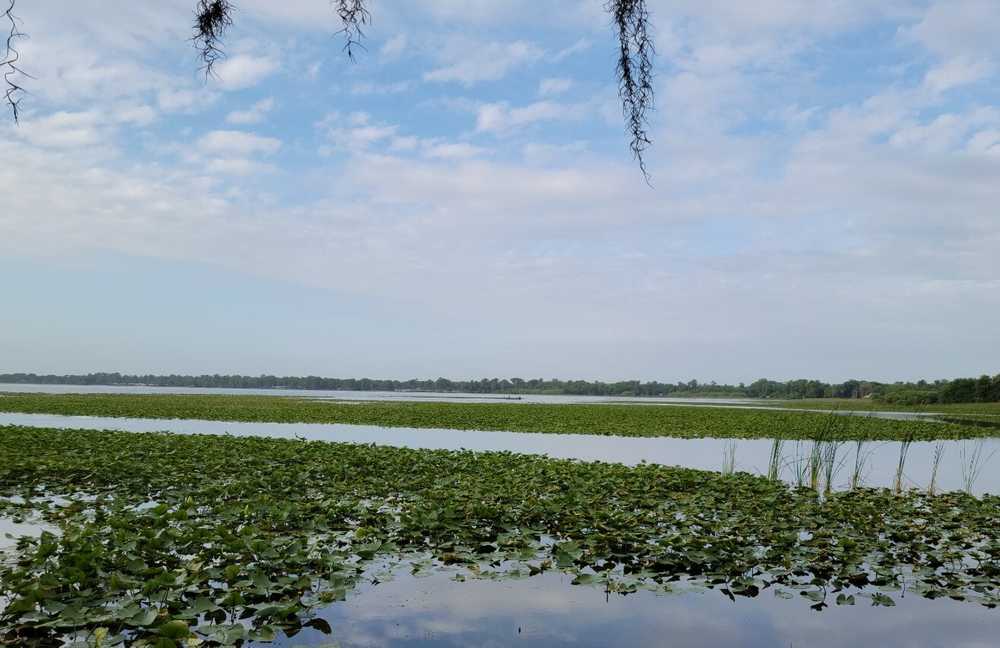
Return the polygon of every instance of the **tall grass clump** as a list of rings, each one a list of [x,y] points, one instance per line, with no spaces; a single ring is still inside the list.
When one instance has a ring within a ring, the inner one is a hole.
[[[855,459],[850,480],[850,489],[855,490],[861,487],[863,484],[866,464],[872,452],[863,450],[865,442],[859,439],[856,443]]]
[[[972,444],[971,450],[968,443],[964,443],[960,449],[961,461],[961,467],[964,489],[967,493],[971,494],[975,483],[980,475],[986,464],[993,456],[997,452],[994,450],[987,455],[984,440],[979,440]]]
[[[770,481],[778,481],[780,477],[780,468],[782,459],[784,439],[776,438],[772,441],[772,445],[769,460],[768,472],[767,476]]]
[[[722,473],[725,475],[731,475],[735,473],[735,469],[736,441],[727,441],[723,449]]]
[[[842,442],[834,440],[826,442],[822,449],[822,460],[826,494],[833,490],[833,483],[842,465],[843,459],[839,463],[837,459],[838,452]]]
[[[900,449],[900,453],[893,485],[894,492],[898,495],[902,493],[903,489],[903,484],[905,465],[910,448],[913,442],[912,434],[910,434],[901,442]]]
[[[932,496],[936,494],[937,486],[937,477],[941,460],[943,456],[945,448],[944,442],[938,442],[935,446],[932,457],[932,466],[931,477],[928,488],[928,494]]]
[[[815,440],[812,445],[808,459],[808,476],[810,488],[818,491],[820,486],[820,478],[822,471],[823,459],[822,446],[823,442],[819,440]]]
[[[802,454],[802,442],[796,441],[795,453],[794,458],[790,463],[793,471],[793,476],[795,480],[795,484],[797,488],[802,488],[806,485],[808,469],[808,457]]]

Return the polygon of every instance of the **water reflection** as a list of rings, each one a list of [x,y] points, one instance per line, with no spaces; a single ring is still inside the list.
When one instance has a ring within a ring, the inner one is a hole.
[[[16,547],[18,539],[22,537],[39,537],[43,531],[47,531],[55,533],[59,530],[52,525],[38,521],[15,521],[6,517],[0,516],[0,552]]]
[[[364,425],[207,421],[171,419],[137,419],[36,414],[0,413],[0,425],[117,430],[136,432],[165,431],[184,434],[226,434],[375,444],[409,448],[514,452],[585,461],[604,461],[633,465],[643,462],[718,471],[728,462],[731,451],[734,470],[767,475],[772,464],[773,441],[766,439],[751,440],[652,438],[475,431],[427,428],[385,428]],[[894,487],[899,476],[902,488],[928,488],[933,478],[937,491],[965,490],[971,454],[978,451],[982,462],[970,490],[975,494],[1000,493],[1000,472],[994,469],[1000,450],[1000,438],[940,442],[914,442],[906,449],[905,462],[899,472],[902,445],[898,442],[868,442],[859,449],[853,442],[839,444],[834,450],[831,472],[833,489],[849,488],[856,474],[863,486]],[[787,483],[797,483],[814,450],[812,442],[785,441],[775,474]],[[942,452],[935,475],[934,458],[940,446]]]
[[[391,581],[360,589],[321,613],[334,630],[330,638],[311,630],[279,643],[283,646],[401,647],[448,646],[744,646],[752,648],[798,646],[817,648],[848,646],[912,647],[921,646],[993,646],[1000,623],[1000,612],[949,600],[932,601],[913,596],[898,597],[895,608],[873,608],[860,598],[854,607],[831,607],[819,613],[810,611],[803,601],[782,601],[765,590],[759,598],[732,601],[713,591],[664,595],[647,592],[606,598],[602,590],[569,585],[569,577],[552,573],[516,581],[452,581],[447,574],[438,573],[419,579],[404,573]]]

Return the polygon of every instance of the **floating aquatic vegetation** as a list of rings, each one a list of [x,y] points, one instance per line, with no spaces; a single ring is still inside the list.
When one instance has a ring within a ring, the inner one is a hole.
[[[74,394],[6,394],[0,400],[0,411],[141,418],[175,418],[209,420],[367,424],[379,426],[550,433],[570,433],[649,437],[666,436],[686,438],[775,438],[807,440],[929,440],[988,437],[997,435],[993,428],[928,421],[905,421],[797,411],[775,411],[694,406],[658,406],[625,404],[442,403],[438,402],[341,402],[270,396]]]
[[[818,608],[866,597],[875,605],[891,605],[901,587],[929,598],[948,597],[994,607],[1000,600],[1000,497],[949,493],[932,497],[924,493],[865,489],[824,495],[740,472],[727,476],[687,469],[565,461],[507,453],[449,452],[245,437],[138,434],[0,427],[0,513],[31,508],[60,531],[25,540],[0,566],[0,598],[11,601],[0,614],[0,642],[45,645],[77,632],[107,632],[106,639],[173,647],[191,639],[212,645],[266,640],[307,627],[329,630],[313,611],[343,599],[373,564],[419,559],[419,569],[458,568],[465,578],[506,578],[558,570],[570,573],[575,584],[624,593],[643,587],[662,590],[691,586],[714,588],[729,598],[757,596],[769,588]],[[37,505],[52,492],[64,496],[57,504]]]

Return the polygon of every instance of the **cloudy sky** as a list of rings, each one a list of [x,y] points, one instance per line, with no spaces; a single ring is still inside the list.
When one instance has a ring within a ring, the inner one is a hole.
[[[373,0],[367,47],[354,65],[346,61],[327,0],[241,0],[217,79],[205,81],[189,39],[194,0],[20,1],[22,67],[30,73],[20,127],[0,121],[0,371],[240,372],[401,378],[490,376],[745,381],[761,377],[913,379],[1000,372],[1000,4],[994,0],[754,0],[654,0],[651,4],[658,53],[648,188],[628,153],[614,81],[615,38],[601,0]]]

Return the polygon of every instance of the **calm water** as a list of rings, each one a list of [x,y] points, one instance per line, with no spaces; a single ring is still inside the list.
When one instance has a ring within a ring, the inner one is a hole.
[[[316,615],[330,623],[330,636],[308,627],[292,638],[281,637],[272,647],[374,648],[487,647],[517,646],[530,647],[570,646],[595,647],[669,646],[675,648],[713,646],[760,648],[805,646],[812,648],[875,646],[886,648],[972,648],[995,646],[1000,627],[1000,611],[946,599],[930,600],[893,592],[896,608],[875,608],[859,595],[856,606],[837,607],[831,595],[828,608],[820,612],[812,611],[804,598],[778,599],[767,589],[754,599],[738,598],[734,603],[717,591],[681,589],[674,593],[639,592],[625,596],[607,595],[599,588],[571,585],[572,576],[554,572],[517,580],[454,580],[457,569],[443,568],[413,576],[406,567],[379,574],[378,585],[367,581],[347,593],[347,599],[320,610]],[[0,529],[37,536],[41,528],[0,520]]]
[[[137,432],[165,431],[184,434],[224,434],[317,440],[332,442],[371,443],[408,448],[487,451],[506,451],[588,461],[605,461],[633,465],[643,462],[721,471],[726,453],[735,449],[735,469],[766,475],[773,443],[767,439],[748,440],[615,437],[591,435],[542,434],[414,428],[386,428],[363,425],[295,423],[231,422],[167,419],[137,419],[34,414],[0,413],[0,424],[58,428],[103,429]],[[938,490],[959,490],[964,488],[968,457],[979,447],[985,461],[972,488],[973,493],[1000,493],[1000,439],[946,441],[936,481]],[[861,447],[863,485],[891,487],[894,483],[901,449],[899,442],[868,442]],[[930,483],[935,443],[918,441],[910,446],[904,467],[903,482],[905,487],[926,488]],[[812,443],[788,441],[784,444],[780,475],[786,482],[795,483],[796,466],[802,466],[812,448]],[[852,442],[838,446],[834,487],[840,489],[848,487],[854,469],[857,446]]]
[[[455,582],[442,572],[420,579],[405,573],[388,582],[362,588],[322,613],[334,631],[329,638],[312,629],[280,643],[284,646],[400,647],[409,648],[440,646],[665,646],[676,647],[729,646],[756,648],[871,646],[888,648],[921,647],[995,647],[1000,627],[1000,611],[946,599],[932,601],[911,596],[899,599],[895,608],[873,608],[862,598],[855,607],[831,607],[819,613],[809,609],[804,600],[780,600],[766,590],[757,598],[732,601],[713,591],[663,595],[646,592],[608,598],[598,589],[571,585],[569,576],[550,573],[518,581],[477,581]]]
[[[19,537],[39,537],[44,530],[55,531],[55,527],[41,522],[15,522],[11,519],[6,517],[0,516],[0,550],[10,549],[15,546]]]

